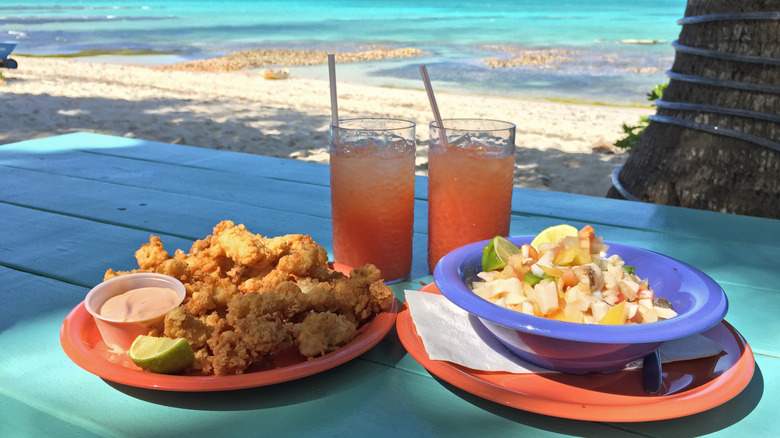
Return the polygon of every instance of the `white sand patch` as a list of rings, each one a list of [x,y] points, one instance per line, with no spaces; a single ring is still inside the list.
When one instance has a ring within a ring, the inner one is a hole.
[[[295,78],[294,67],[288,80],[266,80],[257,72],[210,73],[206,72],[159,71],[142,66],[116,65],[46,59],[24,58],[17,70],[4,72],[8,83],[0,88],[0,144],[80,131],[84,131],[326,163],[330,116],[328,81]],[[437,101],[443,116],[455,118],[467,117],[490,118],[514,122],[517,126],[515,184],[521,187],[604,196],[611,185],[611,172],[626,160],[627,154],[594,152],[594,147],[611,145],[623,136],[622,123],[635,124],[641,116],[654,113],[652,108],[625,108],[437,92]],[[418,175],[427,173],[426,149],[431,111],[422,84],[418,90],[384,88],[340,82],[338,86],[340,117],[377,116],[403,118],[417,122],[418,153],[417,157]]]

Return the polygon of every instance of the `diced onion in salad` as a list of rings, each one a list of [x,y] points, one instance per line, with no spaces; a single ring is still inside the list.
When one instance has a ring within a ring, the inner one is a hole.
[[[655,297],[654,291],[648,287],[648,281],[638,277],[619,255],[615,254],[608,257],[604,254],[608,248],[601,237],[597,237],[593,228],[588,225],[579,230],[578,236],[568,236],[555,243],[544,243],[535,248],[526,244],[520,246],[520,252],[511,256],[503,269],[478,273],[480,280],[472,284],[473,291],[482,298],[508,309],[531,315],[577,323],[623,325],[653,322],[671,318],[677,315],[667,300]]]

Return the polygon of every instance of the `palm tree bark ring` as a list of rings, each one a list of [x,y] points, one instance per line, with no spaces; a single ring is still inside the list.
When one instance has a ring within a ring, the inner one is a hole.
[[[671,71],[667,71],[666,74],[670,79],[686,82],[690,82],[698,84],[730,88],[739,90],[759,92],[765,93],[780,94],[780,86],[770,85],[757,83],[736,81],[723,79],[718,79],[699,76],[682,74]]]
[[[697,122],[686,119],[675,117],[659,115],[651,115],[647,118],[652,122],[657,122],[677,125],[684,127],[708,132],[714,134],[722,135],[739,139],[775,150],[780,152],[780,144],[766,139],[762,137],[757,136],[740,131]]]
[[[780,12],[772,11],[755,11],[751,12],[741,12],[719,13],[705,14],[681,18],[677,22],[678,25],[694,24],[717,21],[742,20],[775,20],[780,19]]]
[[[688,54],[731,61],[753,63],[772,65],[780,65],[780,59],[776,58],[761,56],[739,54],[715,50],[699,48],[681,44],[678,39],[671,43],[671,46],[678,52]]]
[[[612,185],[612,189],[617,191],[622,199],[637,202],[642,202],[642,200],[628,191],[619,180],[619,174],[624,165],[621,165],[614,170],[611,177]]]
[[[676,102],[669,102],[659,99],[654,101],[656,108],[686,111],[696,111],[717,113],[756,119],[768,121],[776,123],[780,123],[780,116],[779,114],[756,111],[727,107],[703,104]]]

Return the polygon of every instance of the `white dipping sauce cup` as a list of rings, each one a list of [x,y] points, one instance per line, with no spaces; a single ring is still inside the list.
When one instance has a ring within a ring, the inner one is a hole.
[[[128,351],[132,343],[139,335],[147,335],[150,329],[161,324],[167,312],[180,305],[186,295],[185,287],[180,281],[167,275],[152,273],[136,273],[123,275],[110,279],[99,284],[89,291],[85,299],[86,310],[92,315],[105,344],[115,350]],[[148,319],[140,321],[124,321],[107,318],[98,313],[102,306],[108,299],[134,289],[152,287],[168,288],[174,290],[178,296],[178,301],[168,309]]]

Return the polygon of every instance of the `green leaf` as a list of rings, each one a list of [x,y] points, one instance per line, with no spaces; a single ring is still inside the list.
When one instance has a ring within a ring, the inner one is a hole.
[[[623,130],[626,135],[627,136],[615,142],[615,146],[629,151],[638,144],[645,129],[650,123],[647,116],[641,116],[638,124],[634,126],[623,124]],[[665,83],[657,85],[647,94],[648,100],[653,101],[661,98],[668,84]]]
[[[665,83],[664,84],[660,84],[655,86],[647,95],[648,96],[648,100],[653,101],[662,98],[663,94],[669,84]]]

